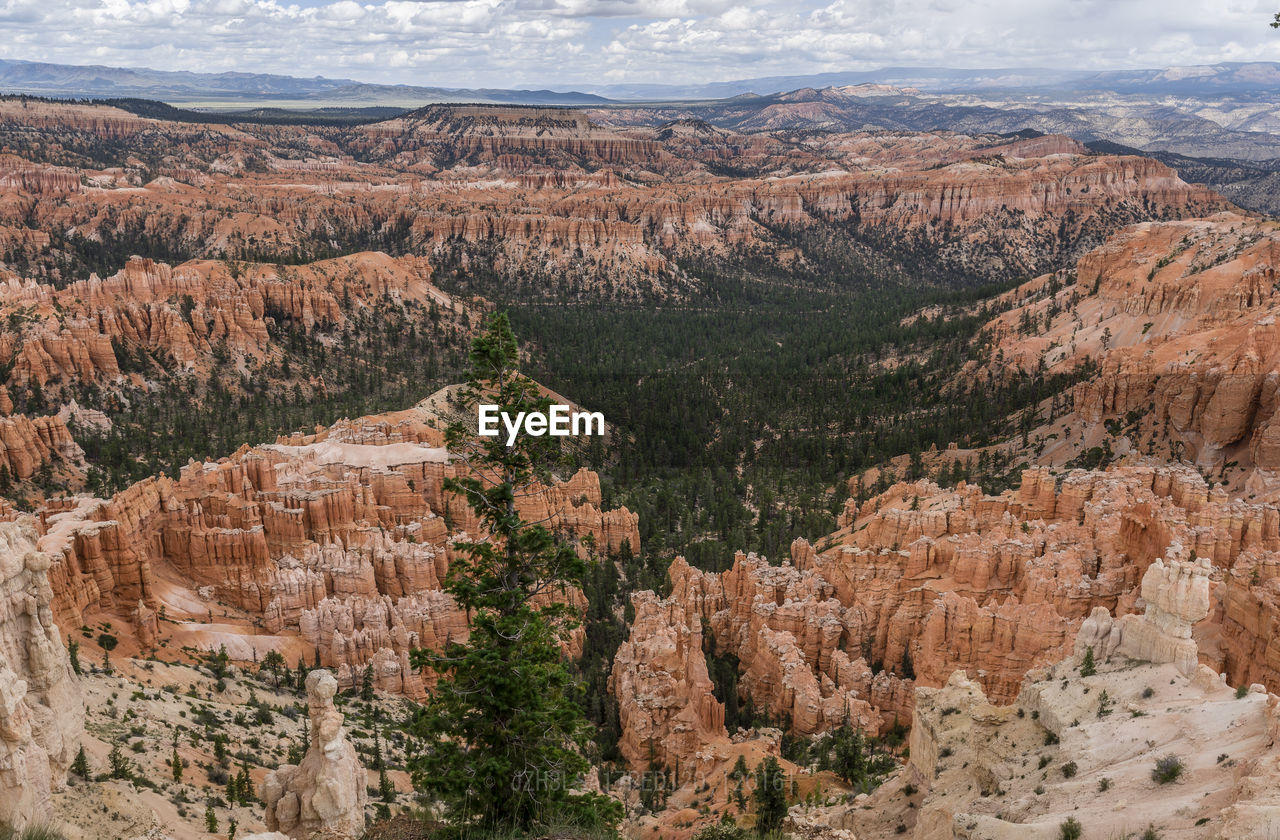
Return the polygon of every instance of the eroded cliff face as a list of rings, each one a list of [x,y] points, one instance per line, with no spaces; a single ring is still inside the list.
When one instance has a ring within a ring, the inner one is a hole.
[[[1231,685],[1256,683],[1280,689],[1280,672],[1269,653],[1275,605],[1269,594],[1280,544],[1280,513],[1274,506],[1234,501],[1189,466],[1138,461],[1106,470],[1075,470],[1055,477],[1047,468],[1026,470],[1020,488],[992,497],[967,484],[947,491],[927,481],[898,484],[860,506],[849,504],[838,531],[814,545],[799,539],[789,559],[774,567],[760,557],[739,555],[730,569],[718,575],[693,569],[679,558],[670,566],[671,598],[639,593],[630,638],[616,658],[611,686],[618,698],[624,755],[637,771],[656,757],[666,766],[701,766],[725,740],[722,709],[710,695],[704,646],[713,636],[716,653],[738,657],[740,694],[800,735],[819,734],[848,719],[871,733],[918,716],[916,688],[945,686],[959,670],[966,673],[961,689],[1007,710],[989,713],[1008,718],[1028,675],[1095,645],[1099,663],[1135,659],[1168,664],[1188,676],[1223,673]],[[927,761],[928,750],[912,741],[912,764]]]
[[[623,643],[615,656],[609,688],[619,698],[620,751],[632,767],[643,772],[652,767],[674,768],[680,782],[699,776],[699,760],[708,756],[708,745],[729,743],[723,703],[715,699],[703,648],[702,623],[698,614],[680,597],[661,599],[648,591],[636,593],[631,601],[636,615],[631,624],[629,640]]]
[[[463,341],[471,326],[471,308],[432,285],[428,260],[369,252],[296,266],[200,260],[174,266],[136,257],[105,280],[96,276],[61,287],[0,275],[0,368],[0,466],[27,497],[46,490],[52,478],[76,491],[93,486],[84,452],[76,441],[110,435],[113,415],[170,388],[180,387],[196,399],[218,399],[218,394],[250,392],[267,383],[300,396],[341,387],[325,381],[332,371],[309,372],[316,359],[346,351],[353,330],[367,330],[370,323],[402,318],[405,332],[443,354]],[[76,397],[97,407],[82,408]]]
[[[419,409],[340,423],[318,433],[241,451],[219,462],[192,464],[175,481],[165,477],[145,480],[107,500],[80,497],[42,509],[40,546],[56,558],[50,573],[56,614],[63,626],[80,627],[88,615],[107,612],[132,623],[140,649],[157,644],[157,610],[190,620],[169,630],[200,649],[225,644],[235,659],[257,658],[276,645],[333,668],[342,687],[351,687],[370,663],[380,690],[424,697],[422,676],[408,666],[411,648],[435,648],[468,635],[466,618],[442,589],[457,539],[480,534],[473,512],[442,486],[447,478],[465,474],[467,467],[444,450],[441,423],[427,408]],[[567,480],[520,500],[521,514],[584,539],[589,534],[601,551],[618,551],[624,542],[639,550],[638,518],[625,509],[602,510],[598,476],[583,470]],[[230,624],[223,629],[214,623],[215,611]],[[571,602],[582,607],[581,594],[572,592]]]
[[[617,128],[591,122],[582,111],[439,105],[382,123],[341,129],[312,126],[200,126],[134,117],[116,109],[43,103],[35,108],[0,102],[0,134],[32,159],[10,156],[0,163],[0,223],[17,232],[27,230],[109,240],[126,231],[144,235],[192,258],[319,255],[371,246],[429,256],[466,241],[492,250],[493,266],[512,280],[574,275],[593,293],[606,296],[678,296],[698,279],[684,274],[673,257],[698,251],[722,252],[756,244],[791,249],[775,235],[776,228],[851,224],[873,234],[892,230],[920,237],[974,271],[1023,270],[1128,221],[1227,208],[1220,196],[1182,182],[1173,171],[1150,159],[1094,155],[1067,137],[1025,139],[933,133],[880,132],[790,137],[738,134],[691,120],[658,127]],[[120,166],[99,169],[70,153],[50,154],[36,139],[79,134],[119,152]],[[129,155],[163,148],[165,164],[157,171],[139,169]],[[19,253],[38,261],[43,246],[28,242]],[[58,202],[41,201],[28,185],[58,194]]]
[[[671,566],[672,599],[691,606],[714,637],[717,653],[735,655],[741,664],[740,691],[761,708],[768,709],[798,734],[810,735],[840,724],[846,717],[857,726],[875,732],[890,724],[895,714],[910,715],[911,682],[896,673],[871,669],[861,649],[859,631],[848,632],[846,622],[853,620],[832,583],[799,560],[774,567],[761,557],[738,554],[732,568],[719,576],[697,571],[679,558]],[[805,542],[794,547],[800,557],[812,553]]]
[[[985,369],[996,375],[1012,366],[1060,373],[1087,361],[1097,368],[1073,389],[1067,412],[1033,433],[1044,444],[1036,456],[1043,462],[1060,464],[1092,447],[1106,445],[1116,453],[1147,452],[1190,461],[1239,496],[1262,500],[1276,500],[1280,483],[1280,428],[1275,417],[1280,376],[1280,334],[1277,330],[1276,270],[1280,259],[1280,230],[1274,222],[1224,214],[1186,222],[1143,223],[1126,229],[1080,259],[1075,270],[1034,280],[1012,295],[1017,306],[988,325],[1002,355]]]
[[[11,480],[24,481],[32,478],[47,464],[49,468],[60,467],[69,475],[81,474],[84,468],[84,452],[73,438],[65,417],[59,415],[31,417],[19,414],[0,418],[0,466],[6,470]],[[4,396],[0,396],[0,414],[6,404]]]
[[[85,721],[80,695],[51,607],[53,595],[48,578],[52,558],[36,549],[36,532],[29,521],[0,523],[0,823],[20,829],[45,818],[51,791],[62,788],[78,747]]]
[[[1234,683],[1262,682],[1275,689],[1277,659],[1266,640],[1274,636],[1277,572],[1271,539],[1252,536],[1269,533],[1275,508],[1244,503],[1274,503],[1280,466],[1269,441],[1277,435],[1275,385],[1280,378],[1276,323],[1277,228],[1274,223],[1227,214],[1194,221],[1134,225],[1080,259],[1075,272],[1040,278],[1012,294],[1016,307],[990,324],[1000,354],[976,375],[998,374],[1012,366],[1064,371],[1088,359],[1098,367],[1074,387],[1060,414],[1033,432],[1028,456],[1057,466],[1083,454],[1107,452],[1128,460],[1144,452],[1190,463],[1215,484],[1208,506],[1190,507],[1192,532],[1175,534],[1187,551],[1212,560],[1213,630],[1199,630],[1201,659],[1208,659]],[[1219,535],[1207,546],[1200,541],[1209,532]]]
[[[379,252],[293,266],[194,261],[175,266],[135,257],[113,276],[76,282],[61,289],[18,279],[0,285],[0,314],[16,316],[20,327],[0,335],[0,363],[11,365],[8,382],[11,387],[45,386],[52,381],[105,385],[126,378],[140,383],[148,371],[137,359],[138,350],[157,356],[182,371],[207,374],[217,353],[231,354],[238,360],[261,363],[281,356],[278,332],[273,340],[272,329],[290,323],[309,331],[318,325],[339,329],[350,326],[352,318],[384,296],[425,309],[432,306],[452,314],[462,306],[431,284],[430,264],[419,258],[393,258]]]
[[[625,836],[688,839],[704,824],[717,820],[722,812],[744,820],[750,809],[736,802],[738,792],[749,806],[753,780],[733,775],[739,759],[751,770],[767,757],[778,758],[788,777],[812,790],[816,775],[780,757],[782,731],[771,727],[728,733],[725,727],[725,705],[714,696],[705,652],[704,623],[696,603],[677,593],[663,600],[647,590],[633,594],[634,617],[628,638],[616,652],[608,688],[617,698],[621,736],[618,747],[630,774],[609,790],[625,803],[629,816],[622,828]],[[646,804],[644,792],[655,794]]]
[[[790,559],[775,567],[760,557],[739,555],[731,569],[719,575],[697,571],[679,559],[671,566],[672,599],[695,611],[713,633],[718,652],[732,654],[741,662],[741,690],[760,706],[786,716],[795,732],[809,735],[839,723],[845,711],[873,730],[910,716],[913,684],[940,685],[958,667],[973,672],[997,701],[1012,700],[1027,669],[1066,655],[1080,623],[1096,607],[1130,610],[1141,575],[1160,552],[1177,542],[1229,566],[1246,551],[1273,551],[1280,546],[1280,522],[1274,509],[1230,503],[1190,468],[1144,464],[1106,472],[1073,471],[1058,483],[1046,469],[1027,470],[1020,489],[989,497],[970,484],[946,491],[927,481],[898,485],[845,513],[845,527],[814,546],[802,539],[793,544]]]
[[[1144,612],[1115,617],[1098,607],[1075,639],[1075,656],[1029,671],[1011,705],[992,704],[979,683],[958,670],[940,687],[919,689],[912,722],[909,762],[896,777],[852,806],[792,809],[794,824],[813,829],[840,825],[869,840],[904,835],[923,840],[1057,835],[1067,818],[1077,819],[1086,835],[1108,836],[1145,826],[1198,838],[1264,837],[1275,806],[1274,786],[1280,764],[1276,714],[1280,700],[1257,683],[1235,692],[1215,670],[1197,662],[1191,627],[1210,612],[1208,562],[1157,558],[1144,575],[1138,604]],[[1160,784],[1152,775],[1158,761],[1173,755],[1183,768],[1176,782]],[[1085,668],[1085,654],[1094,651],[1094,673]]]

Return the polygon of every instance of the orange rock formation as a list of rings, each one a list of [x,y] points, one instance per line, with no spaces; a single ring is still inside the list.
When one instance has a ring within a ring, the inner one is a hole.
[[[738,555],[731,569],[718,575],[694,570],[679,558],[671,567],[672,595],[663,601],[646,592],[635,596],[636,620],[615,662],[611,687],[619,702],[623,755],[639,771],[655,756],[666,766],[701,767],[725,740],[722,708],[712,697],[702,646],[704,633],[713,633],[717,652],[739,658],[739,692],[801,734],[815,734],[850,718],[871,732],[912,716],[916,686],[943,686],[955,671],[966,670],[994,703],[1013,701],[1029,671],[1070,656],[1081,628],[1129,654],[1194,668],[1197,659],[1236,684],[1258,682],[1280,689],[1280,669],[1269,653],[1275,602],[1267,595],[1280,567],[1280,511],[1271,506],[1232,501],[1188,466],[1140,462],[1103,471],[1076,470],[1056,478],[1044,467],[1025,471],[1019,489],[988,497],[972,485],[944,491],[928,481],[898,484],[842,516],[842,528],[815,547],[801,539],[793,545],[790,560],[774,567],[759,557]],[[1198,612],[1186,606],[1198,597],[1213,606]],[[1163,628],[1159,637],[1142,635],[1147,626]]]
[[[109,500],[83,499],[42,510],[42,548],[58,556],[51,571],[55,610],[63,626],[80,626],[90,612],[105,611],[134,621],[140,643],[156,637],[155,613],[168,599],[171,617],[181,611],[202,622],[207,617],[190,604],[193,596],[222,612],[228,607],[244,612],[268,636],[299,635],[348,688],[372,662],[379,688],[422,697],[421,677],[408,666],[408,651],[466,637],[466,619],[442,588],[457,537],[478,531],[472,512],[443,488],[444,480],[467,469],[448,455],[434,417],[421,410],[343,423],[298,441],[242,449],[224,461],[189,465],[176,481],[163,477],[139,482]],[[624,541],[639,549],[638,518],[624,509],[602,511],[598,476],[583,470],[566,481],[521,501],[522,514],[583,537],[590,534],[602,550],[618,550]],[[175,575],[186,595],[172,596]]]

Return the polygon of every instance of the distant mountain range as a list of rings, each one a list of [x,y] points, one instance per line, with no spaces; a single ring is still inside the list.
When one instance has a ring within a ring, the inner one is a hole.
[[[934,68],[885,68],[881,70],[767,77],[693,85],[641,84],[580,85],[574,90],[479,89],[373,84],[349,79],[309,78],[257,73],[200,73],[87,65],[83,66],[0,59],[0,92],[65,97],[136,97],[183,103],[223,100],[228,104],[284,100],[352,105],[418,105],[443,102],[488,102],[509,104],[568,105],[602,104],[608,102],[716,100],[749,95],[765,96],[801,89],[877,84],[941,94],[994,94],[1056,98],[1104,93],[1125,96],[1179,95],[1192,97],[1275,98],[1280,88],[1280,62],[1229,63],[1160,69],[1093,72],[1036,68],[972,69]]]
[[[1106,93],[1125,95],[1153,95],[1274,97],[1280,89],[1280,63],[1251,62],[1140,70],[1106,71],[1074,71],[1037,68],[976,69],[933,68],[888,68],[866,71],[768,77],[694,85],[621,84],[617,85],[581,86],[581,90],[617,100],[680,100],[721,99],[751,94],[766,95],[801,89],[881,84],[933,93],[995,93],[1036,95]]]
[[[1262,98],[1137,96],[1108,93],[1085,96],[1035,98],[1016,94],[940,94],[880,85],[804,88],[777,94],[742,96],[716,100],[621,103],[585,107],[593,120],[612,125],[651,125],[690,118],[742,133],[765,132],[880,130],[905,131],[954,131],[968,134],[1033,132],[1063,134],[1085,142],[1108,141],[1152,152],[1253,161],[1280,160],[1280,95]]]
[[[608,100],[596,94],[542,90],[456,89],[451,88],[369,84],[348,79],[306,78],[269,74],[241,73],[203,73],[115,67],[67,65],[0,59],[0,92],[66,98],[146,98],[181,104],[214,102],[252,106],[266,102],[321,103],[339,105],[396,105],[407,107],[440,102],[487,102],[511,104],[553,104],[576,105],[604,103]]]

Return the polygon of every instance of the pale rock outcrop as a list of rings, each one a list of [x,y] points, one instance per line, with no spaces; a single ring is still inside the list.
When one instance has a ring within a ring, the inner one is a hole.
[[[350,840],[361,837],[365,828],[366,773],[343,729],[344,717],[334,706],[333,699],[338,690],[337,680],[328,670],[318,669],[308,674],[306,681],[311,738],[307,753],[299,766],[285,765],[267,775],[262,788],[268,830],[281,832],[296,840]]]
[[[83,732],[84,714],[79,691],[49,605],[53,596],[48,582],[49,556],[36,550],[35,533],[29,521],[0,523],[0,823],[20,828],[44,814],[51,790],[61,789]]]
[[[1171,662],[1160,664],[1115,656],[1090,675],[1082,675],[1074,658],[1029,672],[1013,705],[993,705],[978,683],[959,670],[939,689],[919,689],[907,766],[864,801],[826,809],[825,822],[844,826],[865,840],[905,835],[918,840],[1058,838],[1063,821],[1072,816],[1084,827],[1084,836],[1117,837],[1132,833],[1134,826],[1156,825],[1161,834],[1207,840],[1265,839],[1277,813],[1280,760],[1274,737],[1276,699],[1259,686],[1240,695],[1202,665],[1186,676]],[[1174,754],[1185,770],[1175,783],[1158,785],[1151,775],[1156,762]]]
[[[1207,666],[1199,664],[1190,628],[1209,613],[1208,564],[1203,561],[1156,559],[1144,576],[1141,597],[1146,612],[1113,619],[1100,607],[1083,624],[1076,640],[1076,657],[1028,671],[1013,705],[993,705],[978,682],[956,670],[941,688],[918,689],[906,767],[863,802],[819,810],[817,822],[850,828],[861,839],[907,835],[917,839],[1056,837],[1067,816],[1079,820],[1088,836],[1120,836],[1133,826],[1156,825],[1163,832],[1205,840],[1267,837],[1280,807],[1275,791],[1280,772],[1278,744],[1280,700],[1259,684],[1237,692]],[[1153,780],[1153,766],[1174,755],[1184,770],[1174,785]],[[1094,649],[1096,669],[1082,673],[1081,656]]]
[[[1210,614],[1209,583],[1211,568],[1207,560],[1185,561],[1157,559],[1147,570],[1142,582],[1141,597],[1145,604],[1145,612],[1141,615],[1128,614],[1113,620],[1105,608],[1097,607],[1082,625],[1075,646],[1076,656],[1083,656],[1089,648],[1103,660],[1118,655],[1141,661],[1175,664],[1184,675],[1190,676],[1197,670],[1199,649],[1192,637],[1192,626]]]

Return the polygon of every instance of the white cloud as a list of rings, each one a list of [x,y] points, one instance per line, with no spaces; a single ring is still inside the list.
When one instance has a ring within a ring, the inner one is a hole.
[[[883,65],[960,66],[1148,67],[1230,60],[1280,60],[1280,35],[1266,25],[1274,13],[1273,0],[788,0],[0,0],[1,55],[8,58],[210,71],[228,70],[353,77],[368,81],[457,86],[542,86],[617,80],[640,82],[701,82],[758,76],[865,69]]]

